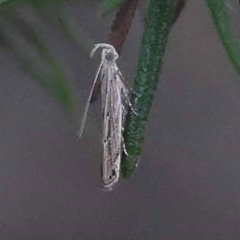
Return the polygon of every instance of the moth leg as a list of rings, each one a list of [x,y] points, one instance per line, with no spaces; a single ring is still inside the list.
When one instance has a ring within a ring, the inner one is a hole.
[[[127,103],[131,111],[136,115],[138,115],[137,111],[135,110],[137,109],[134,109],[132,104],[130,100],[127,100]]]
[[[122,143],[123,151],[125,155],[129,156],[128,151],[127,153],[126,147],[123,136],[122,137]]]
[[[128,96],[129,95],[125,96],[124,100],[129,107],[132,112],[136,115],[138,115],[136,110],[134,108]]]
[[[129,90],[132,91],[130,92],[136,96],[135,101],[136,102],[137,102],[139,97],[141,96],[134,91],[132,90],[134,89]],[[134,114],[138,115],[136,110],[135,108],[134,110],[132,105],[131,110]],[[131,102],[130,103],[131,105]]]
[[[123,119],[124,121],[127,114],[127,111],[125,107],[124,106],[122,107],[123,111]]]
[[[121,90],[123,97],[123,101],[128,105],[132,112],[136,114],[137,115],[136,111],[134,110],[136,109],[134,109],[129,97],[129,92],[125,86],[123,85]]]
[[[132,93],[133,94],[138,97],[137,98],[141,97],[139,96],[141,95],[137,94],[132,88],[130,90]]]
[[[134,95],[136,96],[135,101],[136,102],[137,102],[139,97],[140,97],[140,94],[137,93],[131,88],[129,91]]]

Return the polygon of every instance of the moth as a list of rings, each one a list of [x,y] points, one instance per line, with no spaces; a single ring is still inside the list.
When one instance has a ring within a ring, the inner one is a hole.
[[[124,143],[123,135],[125,119],[129,105],[132,108],[129,97],[129,91],[125,85],[123,77],[116,63],[118,58],[118,54],[112,45],[104,43],[100,43],[95,45],[90,54],[92,58],[97,49],[102,48],[101,58],[101,62],[97,71],[89,96],[85,108],[81,124],[79,135],[81,138],[87,117],[87,114],[91,100],[92,100],[95,89],[100,83],[101,87],[102,117],[103,123],[102,149],[101,176],[102,187],[107,190],[112,190],[118,181],[120,173],[120,165],[123,150],[127,154]]]

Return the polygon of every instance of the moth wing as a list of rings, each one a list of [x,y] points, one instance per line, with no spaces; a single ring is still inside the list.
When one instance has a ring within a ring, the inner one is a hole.
[[[117,66],[116,65],[115,73],[116,77],[114,78],[118,79],[117,84],[118,84],[118,88],[121,89],[122,104],[123,108],[123,119],[125,119],[125,115],[126,117],[128,111],[128,107],[130,107],[131,110],[135,112],[131,103],[129,93],[130,92],[127,86],[126,87],[126,82],[122,75],[121,71],[119,70]]]
[[[102,178],[102,186],[106,189],[111,190],[118,181],[119,177],[120,166],[121,156],[121,136],[122,120],[121,97],[121,93],[117,86],[117,82],[115,78],[115,73],[113,68],[109,68],[111,69],[106,69],[106,73],[108,76],[108,78],[104,78],[102,85],[102,98],[103,109],[102,107],[103,115],[103,143]]]

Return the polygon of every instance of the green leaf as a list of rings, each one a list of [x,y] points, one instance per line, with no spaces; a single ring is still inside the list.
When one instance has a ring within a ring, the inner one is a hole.
[[[20,64],[21,68],[25,70],[31,75],[38,80],[41,85],[47,88],[49,88],[50,87],[48,81],[48,75],[43,73],[43,72],[38,69],[36,60],[29,56],[23,51],[13,42],[13,40],[8,37],[6,33],[2,30],[0,32],[0,42],[1,46],[8,49],[15,58]]]
[[[206,2],[211,12],[212,17],[214,21],[215,26],[217,30],[221,40],[230,59],[232,63],[236,69],[239,75],[240,73],[240,45],[234,33],[228,13],[227,9],[226,2],[225,0],[206,0]]]
[[[34,7],[50,7],[63,6],[65,2],[64,0],[20,0],[23,2]]]
[[[28,24],[23,18],[19,17],[17,12],[15,9],[11,9],[11,15],[8,21],[12,23],[16,26],[17,30],[28,43],[34,46],[43,62],[46,66],[48,70],[42,70],[39,66],[39,60],[34,59],[28,54],[21,50],[21,46],[13,41],[15,40],[9,39],[3,31],[1,35],[1,40],[4,45],[10,50],[19,61],[22,67],[26,70],[33,76],[40,80],[41,84],[49,89],[53,93],[56,98],[69,112],[73,112],[75,107],[75,102],[70,85],[67,77],[60,63],[57,58],[51,52],[48,46],[44,42],[39,32],[36,31],[34,27]]]
[[[125,144],[128,155],[123,155],[121,170],[122,168],[122,176],[126,178],[130,177],[133,173],[142,151],[142,146],[144,141],[148,118],[154,97],[154,94],[158,84],[159,74],[163,63],[163,59],[169,33],[174,21],[174,4],[175,0],[150,0],[147,13],[145,25],[145,29],[143,34],[141,46],[137,72],[135,80],[131,102],[137,113],[131,112],[127,118],[124,135]]]
[[[46,46],[44,42],[41,38],[39,33],[37,33],[35,29],[22,20],[23,19],[17,18],[19,19],[15,19],[15,24],[24,37],[35,47],[42,58],[48,66],[50,70],[49,71],[51,77],[50,80],[51,80],[49,84],[53,92],[56,97],[60,102],[62,104],[69,110],[72,111],[74,106],[73,96],[72,95],[70,85],[66,75],[61,65],[55,56],[51,54],[51,53],[50,49]]]
[[[51,25],[58,28],[65,35],[72,38],[78,45],[80,51],[83,50],[85,51],[92,47],[92,42],[85,36],[78,35],[78,30],[73,25],[65,16],[64,9],[65,11],[65,3],[71,1],[61,0],[9,0],[1,3],[0,6],[0,25],[1,37],[0,41],[2,45],[8,48],[8,49],[18,61],[22,69],[23,69],[35,79],[51,93],[68,111],[73,112],[75,109],[75,99],[73,95],[69,80],[57,56],[54,56],[51,52],[50,48],[46,45],[45,41],[41,33],[36,30],[35,26],[28,23],[23,16],[18,16],[18,7],[26,6],[34,10],[38,18],[42,19],[46,25],[52,24]],[[33,58],[33,55],[29,52],[22,48],[15,38],[11,28],[9,28],[9,23],[16,25],[16,31],[32,46],[35,48],[38,54],[38,58]],[[7,30],[8,34],[3,29]],[[43,69],[43,63],[45,67]]]
[[[9,0],[0,0],[0,4],[7,2]]]
[[[112,12],[118,8],[123,2],[123,0],[104,0],[101,8],[101,15],[104,16]]]

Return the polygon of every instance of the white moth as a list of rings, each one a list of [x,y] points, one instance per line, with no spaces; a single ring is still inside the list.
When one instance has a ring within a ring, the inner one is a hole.
[[[122,152],[123,151],[127,154],[124,144],[123,135],[125,117],[127,112],[127,105],[132,107],[129,98],[129,92],[124,83],[124,80],[116,62],[118,58],[118,54],[112,45],[103,43],[100,43],[95,45],[90,55],[92,57],[98,48],[102,48],[101,62],[96,74],[85,109],[81,125],[79,136],[81,137],[84,127],[90,102],[95,88],[100,80],[101,88],[102,107],[103,127],[103,133],[102,142],[103,150],[101,172],[102,176],[102,187],[107,190],[111,190],[118,181],[120,173],[120,167]]]

